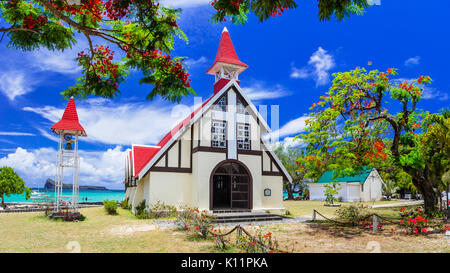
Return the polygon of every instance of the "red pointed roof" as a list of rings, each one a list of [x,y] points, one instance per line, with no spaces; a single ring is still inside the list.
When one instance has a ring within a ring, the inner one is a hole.
[[[67,105],[63,115],[60,121],[55,124],[51,127],[52,131],[56,133],[57,134],[69,133],[82,136],[87,136],[85,131],[83,127],[80,125],[74,99],[71,97]]]
[[[143,168],[144,168],[148,161],[148,158],[153,158],[154,155],[160,150],[160,146],[133,146],[132,155],[133,153],[133,168],[134,176],[137,176]]]
[[[225,27],[221,36],[219,46],[214,64],[210,67],[206,73],[214,75],[217,69],[218,69],[217,64],[220,63],[224,63],[236,65],[241,67],[239,74],[249,66],[242,62],[241,62],[238,57],[235,50],[228,30]]]

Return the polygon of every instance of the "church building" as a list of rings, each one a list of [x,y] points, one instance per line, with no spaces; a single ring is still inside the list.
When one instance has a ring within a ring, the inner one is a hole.
[[[201,209],[214,210],[283,211],[283,181],[293,181],[289,174],[262,136],[271,132],[269,126],[240,86],[239,76],[248,66],[239,60],[227,29],[224,27],[215,61],[206,73],[215,76],[212,96],[206,100],[162,138],[156,146],[133,145],[126,155],[125,178],[126,197],[134,208],[144,200],[148,206],[158,201],[179,207],[185,205]]]

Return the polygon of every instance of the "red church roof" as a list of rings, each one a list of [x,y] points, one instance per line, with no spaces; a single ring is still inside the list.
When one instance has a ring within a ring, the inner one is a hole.
[[[224,27],[220,41],[219,46],[214,64],[210,67],[206,73],[214,75],[216,72],[217,68],[216,64],[221,63],[226,63],[236,65],[242,67],[239,72],[239,73],[246,69],[249,66],[240,61],[237,55],[235,50],[228,30]]]
[[[80,125],[74,99],[71,97],[67,105],[63,115],[60,121],[55,124],[51,127],[52,131],[56,133],[57,134],[69,133],[78,135],[83,136],[87,136],[87,135],[83,127]]]
[[[145,166],[149,160],[150,157],[150,159],[160,150],[160,146],[149,147],[151,146],[133,146],[133,152],[132,150],[133,160],[134,176],[137,176],[139,173]]]

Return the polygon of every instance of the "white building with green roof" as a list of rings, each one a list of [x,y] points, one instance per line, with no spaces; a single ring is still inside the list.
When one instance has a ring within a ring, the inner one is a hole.
[[[337,197],[341,197],[343,202],[366,202],[374,200],[380,200],[382,196],[382,187],[383,181],[377,170],[375,168],[371,169],[367,168],[357,175],[333,178],[335,171],[326,171],[316,183],[308,183],[310,194],[310,200],[325,200],[325,195],[324,193],[325,189],[324,185],[330,183],[335,182],[339,184],[341,188]]]

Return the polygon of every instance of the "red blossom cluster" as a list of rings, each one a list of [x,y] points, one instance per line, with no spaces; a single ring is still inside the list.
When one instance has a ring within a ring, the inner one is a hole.
[[[60,11],[63,11],[68,13],[72,15],[82,14],[89,15],[92,17],[92,21],[95,22],[100,22],[102,18],[103,1],[101,0],[89,0],[83,1],[81,5],[68,5],[61,1],[57,1],[53,0],[52,3],[53,7],[54,7]]]
[[[48,18],[44,16],[39,16],[36,18],[34,18],[30,15],[26,17],[25,18],[23,22],[23,28],[32,29],[38,29],[42,26],[48,23]]]
[[[102,14],[105,15],[110,19],[114,20],[118,20],[122,18],[127,16],[130,12],[129,7],[121,7],[120,5],[121,1],[119,0],[110,0],[105,3],[105,7],[106,11]]]
[[[93,72],[96,74],[98,78],[99,83],[100,81],[101,74],[105,75],[106,74],[110,74],[113,79],[115,79],[118,73],[119,66],[113,63],[112,61],[114,57],[114,51],[111,51],[108,46],[101,45],[93,49],[93,54],[94,58],[90,61],[95,61],[91,65],[88,72],[92,73]],[[90,57],[83,51],[78,53],[78,57],[83,58],[88,58]],[[117,89],[119,87],[116,81],[113,86]]]

